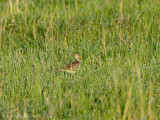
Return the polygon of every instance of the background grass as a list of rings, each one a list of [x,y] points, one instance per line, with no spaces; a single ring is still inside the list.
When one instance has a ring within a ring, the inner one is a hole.
[[[156,120],[160,119],[160,29],[160,0],[93,0],[19,0],[0,0],[0,119],[99,119],[138,120]],[[70,75],[55,71],[55,69],[61,67],[74,59],[73,55],[77,53],[82,56],[81,63],[81,67],[76,74],[70,77]]]

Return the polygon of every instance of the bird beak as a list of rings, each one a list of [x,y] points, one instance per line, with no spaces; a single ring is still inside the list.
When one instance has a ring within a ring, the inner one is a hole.
[[[82,58],[82,56],[78,56],[81,58]]]

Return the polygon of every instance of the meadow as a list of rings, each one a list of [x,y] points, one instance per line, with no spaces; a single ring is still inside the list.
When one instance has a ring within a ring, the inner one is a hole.
[[[44,119],[93,120],[160,120],[160,27],[160,4],[159,0],[0,0],[0,119]],[[82,56],[80,69],[73,75],[71,75],[61,72],[55,70],[74,60],[75,52]]]

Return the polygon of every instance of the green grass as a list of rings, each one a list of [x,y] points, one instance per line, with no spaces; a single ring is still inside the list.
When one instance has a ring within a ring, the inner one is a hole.
[[[4,0],[0,0],[0,119],[81,119],[90,120],[94,119],[119,120],[160,120],[160,28],[160,4],[159,0],[78,0]],[[54,70],[72,61],[75,52],[82,56],[80,68],[76,74],[71,76],[60,72]]]

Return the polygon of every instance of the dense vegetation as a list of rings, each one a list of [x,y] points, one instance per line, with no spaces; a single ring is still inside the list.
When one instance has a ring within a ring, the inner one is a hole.
[[[160,120],[160,28],[160,4],[159,0],[0,0],[0,119],[90,119],[99,119],[138,120]],[[81,62],[81,66],[77,73],[71,76],[62,72],[60,72],[54,70],[74,60],[73,54],[77,53],[82,56]]]

